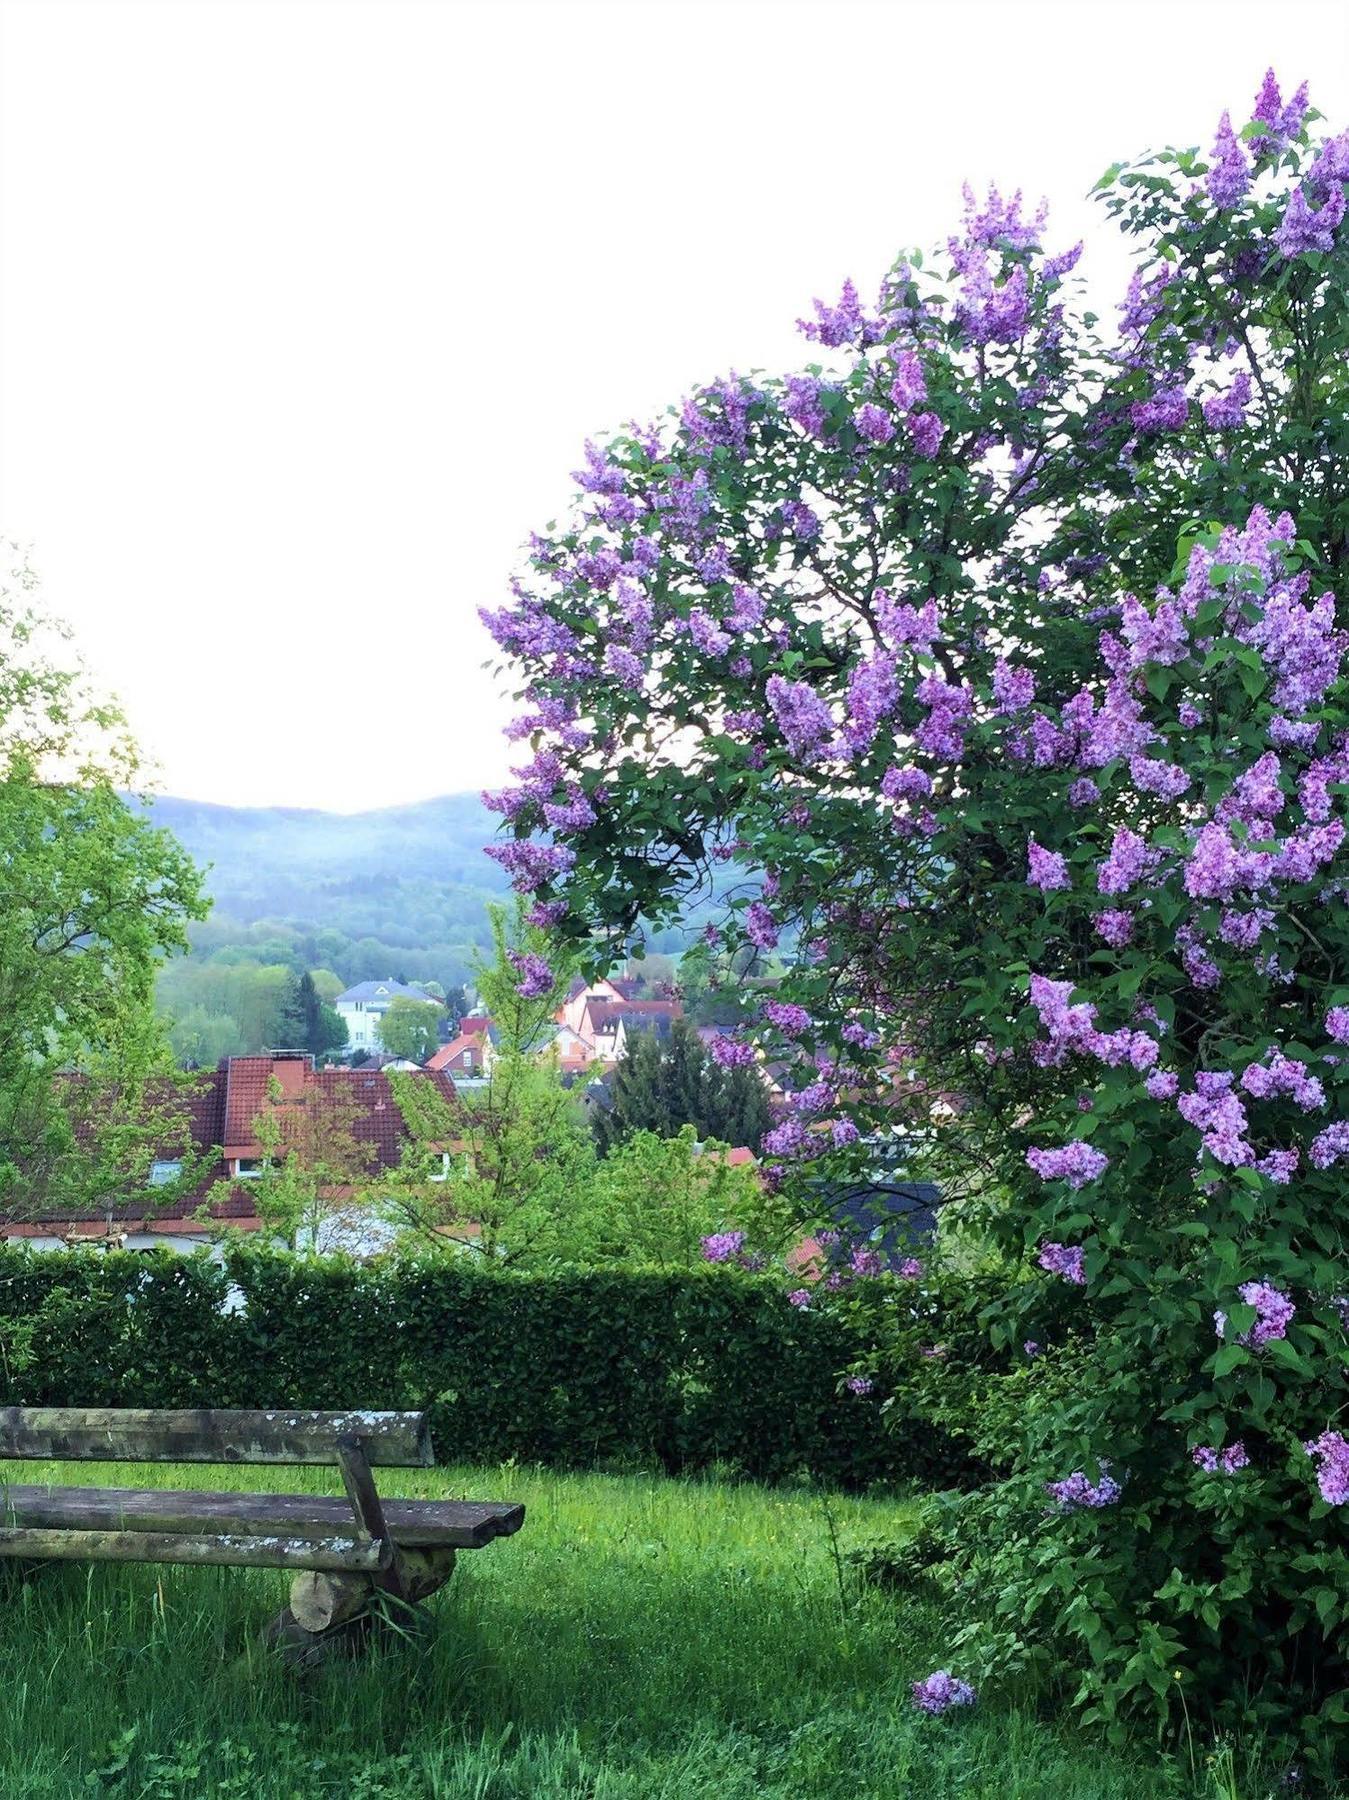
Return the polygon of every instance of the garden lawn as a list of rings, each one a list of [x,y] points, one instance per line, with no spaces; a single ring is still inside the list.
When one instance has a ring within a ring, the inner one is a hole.
[[[1034,1718],[989,1705],[934,1721],[913,1715],[907,1682],[942,1663],[934,1620],[908,1603],[841,1579],[831,1546],[831,1520],[840,1551],[911,1529],[915,1505],[640,1475],[572,1475],[511,1467],[379,1472],[385,1494],[524,1500],[529,1512],[521,1534],[461,1557],[453,1582],[431,1603],[437,1626],[428,1650],[396,1647],[300,1678],[259,1647],[259,1630],[283,1602],[286,1578],[272,1571],[59,1565],[10,1590],[0,1616],[5,1728],[0,1737],[0,1792],[9,1800],[108,1793],[146,1800],[423,1800],[739,1800],[913,1796],[915,1800],[1151,1800],[1164,1795],[1256,1796],[1269,1790],[1204,1763],[1161,1764],[1146,1749],[1114,1756]],[[19,1480],[333,1491],[330,1470],[26,1464]]]

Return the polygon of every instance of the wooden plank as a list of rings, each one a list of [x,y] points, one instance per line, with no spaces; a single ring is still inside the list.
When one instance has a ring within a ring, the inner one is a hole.
[[[347,1497],[337,1495],[241,1493],[237,1492],[0,1484],[0,1523],[52,1528],[174,1532],[188,1535],[218,1533],[252,1536],[338,1536],[352,1532],[352,1510]],[[396,1544],[413,1548],[474,1549],[519,1530],[524,1522],[524,1506],[506,1503],[383,1499],[384,1521]]]
[[[399,1558],[395,1552],[369,1462],[361,1439],[355,1436],[343,1436],[338,1443],[339,1466],[359,1533],[373,1543],[388,1546],[391,1555],[377,1581],[381,1588],[400,1599],[405,1598],[405,1588]]]
[[[362,1410],[355,1412],[107,1409],[0,1407],[0,1459],[167,1461],[171,1462],[336,1464],[339,1437],[359,1438],[371,1465],[428,1468],[434,1460],[425,1414]]]
[[[322,1570],[363,1570],[377,1576],[392,1554],[390,1545],[359,1540],[353,1536],[316,1538],[302,1537],[221,1535],[210,1537],[153,1532],[0,1528],[0,1558],[15,1557],[28,1559],[167,1563],[253,1567],[285,1567]]]

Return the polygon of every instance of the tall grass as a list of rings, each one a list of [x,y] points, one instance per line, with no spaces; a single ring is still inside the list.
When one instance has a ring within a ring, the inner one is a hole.
[[[985,1704],[970,1715],[925,1721],[911,1712],[907,1682],[943,1660],[931,1617],[841,1577],[838,1548],[904,1535],[917,1510],[906,1502],[830,1497],[744,1485],[499,1468],[388,1473],[386,1493],[524,1500],[529,1510],[521,1534],[462,1557],[452,1583],[431,1603],[438,1625],[427,1647],[394,1647],[300,1678],[259,1647],[259,1629],[284,1601],[284,1578],[264,1571],[65,1565],[9,1586],[0,1615],[0,1677],[6,1730],[0,1734],[0,1794],[7,1800],[108,1794],[154,1800],[700,1800],[899,1800],[1154,1800],[1173,1795],[1252,1800],[1271,1791],[1224,1763],[1168,1763],[1147,1750],[1109,1757],[1038,1719]],[[68,1465],[26,1468],[22,1480],[332,1490],[325,1471]]]

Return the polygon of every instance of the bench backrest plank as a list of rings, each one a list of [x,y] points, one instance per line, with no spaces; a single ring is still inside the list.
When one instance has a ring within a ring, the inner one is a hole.
[[[356,1412],[209,1410],[166,1410],[2,1407],[0,1411],[0,1459],[101,1460],[229,1463],[338,1464],[340,1440],[359,1439],[368,1463],[379,1466],[430,1467],[434,1460],[425,1414],[381,1411]]]

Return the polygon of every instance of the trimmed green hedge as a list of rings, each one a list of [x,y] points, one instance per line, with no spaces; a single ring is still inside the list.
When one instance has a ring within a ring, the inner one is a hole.
[[[925,1423],[883,1427],[875,1399],[839,1391],[841,1373],[863,1353],[853,1327],[839,1317],[795,1310],[771,1280],[713,1268],[681,1273],[580,1270],[518,1275],[444,1262],[357,1266],[340,1259],[302,1259],[250,1249],[232,1254],[224,1268],[201,1257],[0,1248],[0,1391],[6,1404],[428,1409],[437,1452],[443,1460],[522,1460],[566,1467],[641,1463],[674,1472],[727,1464],[758,1480],[780,1480],[803,1472],[850,1488],[885,1480],[954,1481],[962,1472],[960,1456]]]

